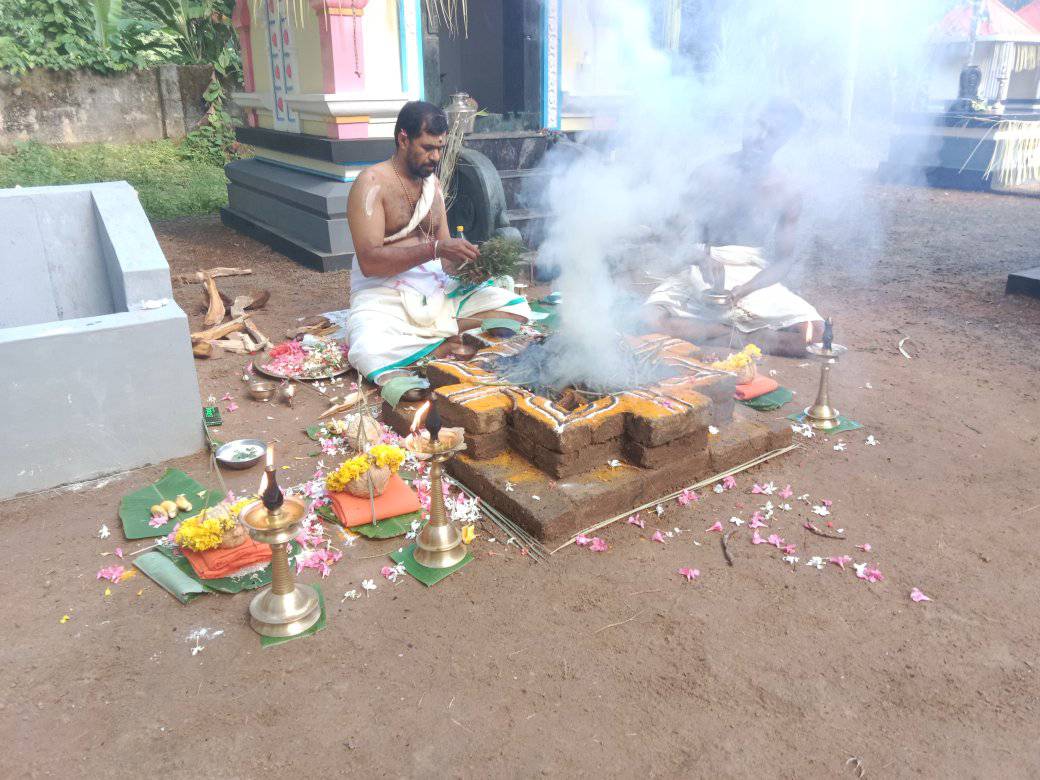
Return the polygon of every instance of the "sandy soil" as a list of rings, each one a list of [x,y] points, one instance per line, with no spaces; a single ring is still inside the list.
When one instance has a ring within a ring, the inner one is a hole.
[[[0,753],[2,776],[102,777],[160,773],[172,777],[254,777],[296,772],[394,776],[660,775],[665,776],[856,776],[849,757],[859,757],[868,777],[1040,776],[1037,529],[1040,513],[1039,301],[1002,296],[1005,274],[1040,262],[1037,200],[938,191],[876,188],[871,194],[892,223],[883,251],[816,248],[803,288],[837,323],[838,339],[853,348],[834,376],[835,402],[867,428],[841,436],[848,450],[834,451],[835,439],[803,440],[803,449],[738,478],[738,489],[683,509],[673,503],[643,530],[624,524],[605,530],[606,554],[570,548],[542,567],[501,545],[477,539],[476,562],[431,590],[409,579],[393,586],[378,576],[392,542],[356,544],[322,584],[329,603],[329,627],[318,636],[263,651],[245,620],[249,595],[204,597],[184,608],[142,576],[106,590],[95,577],[122,542],[115,513],[120,497],[176,465],[211,483],[202,455],[87,485],[0,504],[0,588],[6,597],[0,727],[9,747]],[[257,285],[272,289],[272,304],[256,318],[268,334],[280,334],[303,316],[346,305],[347,275],[310,273],[212,221],[192,220],[157,227],[174,273],[214,265],[249,264],[258,274],[223,285],[231,294]],[[314,446],[300,434],[324,402],[307,392],[294,410],[255,404],[242,397],[241,358],[198,363],[202,397],[230,392],[239,404],[218,435],[276,438],[287,482],[310,475]],[[727,568],[710,525],[761,505],[749,487],[768,480],[832,502],[833,521],[850,540],[824,540],[801,530],[808,505],[777,513],[771,528],[797,544],[801,561],[792,568],[772,546],[751,546],[746,529],[733,538],[735,566]],[[821,571],[803,564],[811,555],[841,555],[878,564],[886,579],[872,585],[830,564]],[[795,360],[769,359],[768,366],[808,404],[818,374]],[[185,635],[201,626],[225,631],[194,656]],[[175,291],[196,326],[201,317],[197,285]],[[648,540],[657,525],[690,529],[661,545]],[[356,602],[340,598],[370,577],[379,588]],[[701,579],[688,584],[675,573],[681,565],[699,568]],[[251,486],[258,472],[228,476],[230,486]],[[903,335],[913,338],[913,361],[895,350]],[[934,600],[917,604],[908,595],[916,585]],[[114,530],[108,541],[95,536],[102,522]]]

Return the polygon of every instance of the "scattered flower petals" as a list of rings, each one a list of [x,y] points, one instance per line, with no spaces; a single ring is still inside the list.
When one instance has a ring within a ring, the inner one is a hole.
[[[713,425],[709,425],[708,427],[708,431],[710,435],[718,435],[720,431],[717,427]]]
[[[461,532],[461,537],[464,544],[471,544],[476,537],[475,528],[473,524],[469,524],[462,527]]]
[[[769,526],[764,522],[765,516],[761,511],[757,510],[752,514],[748,527],[751,529],[763,528]]]
[[[60,619],[59,622],[60,624],[64,624],[68,622],[71,618],[68,614],[64,614]]]
[[[512,483],[507,481],[505,484],[505,491],[508,492],[514,492],[514,487]]]
[[[723,532],[723,526],[721,521],[716,521],[713,525],[706,529],[706,532]]]
[[[807,424],[792,424],[791,428],[794,433],[799,434],[806,438],[813,438],[815,435],[812,426],[806,423]]]
[[[873,435],[868,435],[865,441],[866,444],[870,446],[877,446],[879,442]]]
[[[727,476],[723,478],[722,483],[723,487],[728,490],[736,487],[736,479],[732,476]]]
[[[826,506],[822,505],[814,505],[812,508],[812,512],[817,515],[822,516],[826,516],[830,515],[830,511]]]
[[[122,548],[120,547],[116,547],[114,553],[115,556],[121,559],[124,557],[124,552]]]
[[[857,546],[857,548],[865,552],[871,552],[873,546],[869,543],[865,543]]]
[[[366,591],[366,597],[368,596],[370,591],[377,589],[377,585],[375,584],[374,580],[370,579],[364,579],[361,584],[362,588]]]
[[[541,500],[540,496],[536,495],[532,495],[531,498],[534,500],[539,501]]]
[[[617,468],[621,466],[621,464],[620,460],[614,459],[609,461],[608,460],[608,465],[612,468]]]
[[[799,561],[799,557],[792,555],[788,555],[783,557],[783,561],[792,565],[796,565]]]
[[[348,599],[359,599],[360,595],[355,588],[345,592],[343,598],[340,603],[342,603]]]
[[[777,549],[781,549],[785,545],[785,540],[777,534],[771,534],[767,539],[768,543],[776,547]]]
[[[688,506],[691,502],[699,500],[699,496],[693,491],[689,489],[684,489],[677,498],[678,503],[682,506]]]
[[[926,595],[918,588],[914,586],[910,593],[910,597],[914,602],[918,602],[931,601],[932,599]]]
[[[868,563],[852,564],[856,574],[857,578],[865,580],[869,582],[878,582],[884,579],[883,574],[876,568],[870,568]]]
[[[780,548],[785,554],[790,555],[796,553],[796,545],[791,542]]]
[[[789,503],[784,503],[778,506],[783,511],[791,511],[792,507]]]
[[[755,530],[752,535],[751,542],[752,544],[757,545],[766,543],[767,540],[761,537],[761,536],[757,530]]]
[[[772,495],[777,490],[776,486],[773,482],[769,482],[761,486],[758,482],[754,484],[751,491],[754,494]]]
[[[656,513],[659,517],[663,515],[664,511],[664,509],[663,505],[659,504],[655,507],[655,509]]]
[[[713,492],[719,494],[723,493],[725,489],[723,487],[720,483],[713,486]]]
[[[839,556],[835,556],[828,558],[828,562],[837,566],[843,570],[845,570],[845,564],[852,562],[852,557],[847,555],[841,555]]]
[[[657,542],[664,544],[666,542],[665,538],[659,530],[654,532],[650,540]],[[721,524],[716,523],[719,525],[719,530],[721,530]]]
[[[223,401],[232,401],[233,399],[232,394],[231,396],[230,392],[226,392],[221,398],[220,400]]]
[[[395,566],[389,566],[389,565],[382,567],[380,574],[392,583],[396,583],[400,577],[405,575],[406,571],[403,564],[398,564]]]
[[[99,529],[97,534],[99,539],[107,539],[110,535],[110,531],[105,523]]]
[[[812,556],[805,565],[807,566],[814,567],[818,570],[823,570],[825,563],[823,558],[819,556]]]
[[[109,567],[105,567],[97,572],[96,579],[104,579],[114,583],[120,581],[120,579],[124,573],[124,566],[111,566]]]
[[[228,413],[237,411],[238,407],[237,403],[232,402],[227,405],[226,410]]]
[[[112,592],[110,588],[108,587],[107,586],[103,594],[105,598],[111,596]]]
[[[787,484],[784,488],[780,490],[777,494],[780,499],[788,499],[793,495],[793,491],[791,485]]]
[[[608,545],[602,538],[594,537],[589,544],[589,549],[594,552],[602,552],[608,550]]]
[[[811,503],[810,498],[810,494],[807,493],[797,496],[797,500],[802,501],[806,503]]]
[[[631,516],[627,519],[627,523],[636,526],[640,528],[645,528],[645,521],[641,519],[638,513]]]
[[[839,442],[833,446],[833,450],[839,452],[847,450],[847,444],[844,442]]]
[[[700,570],[688,567],[683,567],[678,570],[678,574],[686,578],[688,582],[700,577]]]
[[[575,537],[575,544],[578,546],[587,546],[591,543],[592,539],[582,534]]]
[[[821,502],[824,506],[828,507],[828,508],[832,506],[832,501],[827,499],[823,499]]]
[[[745,521],[738,517],[731,517],[729,520],[730,523],[735,525],[739,527],[745,523]]]

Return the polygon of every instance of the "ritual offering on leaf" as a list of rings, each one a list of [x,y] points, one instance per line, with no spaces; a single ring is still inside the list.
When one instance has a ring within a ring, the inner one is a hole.
[[[380,441],[384,434],[383,427],[372,415],[353,413],[340,420],[329,420],[323,428],[331,435],[341,437],[347,446],[359,452],[363,452],[367,445]]]
[[[492,280],[507,276],[513,276],[520,262],[525,247],[520,240],[502,237],[494,237],[480,244],[480,255],[474,260],[465,262],[456,272],[455,276],[462,285],[478,285],[490,279]]]
[[[202,511],[179,524],[175,534],[175,541],[182,548],[198,552],[218,548],[230,549],[238,546],[247,538],[244,530],[238,522],[240,510],[256,499],[248,498],[231,503],[226,501]]]
[[[357,497],[381,496],[385,490],[389,481],[399,470],[406,456],[405,450],[393,445],[378,444],[370,447],[367,451],[341,463],[337,469],[329,473],[326,478],[326,488],[329,493],[345,492]]]
[[[709,367],[714,369],[736,373],[739,385],[749,382],[756,376],[756,362],[762,355],[761,349],[753,344],[749,344],[739,352],[730,354],[727,358],[710,363]]]
[[[264,364],[254,363],[256,370],[268,376],[283,379],[309,380],[330,379],[350,369],[347,359],[347,349],[339,342],[331,338],[321,338],[307,335],[300,341],[285,341],[270,350],[270,361]]]

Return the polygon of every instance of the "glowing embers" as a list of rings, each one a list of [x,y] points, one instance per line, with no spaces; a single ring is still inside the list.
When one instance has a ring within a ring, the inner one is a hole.
[[[709,368],[697,359],[698,349],[685,341],[654,334],[629,339],[626,349],[630,357],[624,375],[632,384],[609,393],[604,392],[624,385],[605,386],[602,382],[575,388],[581,378],[549,370],[555,381],[542,382],[533,367],[561,357],[550,349],[525,361],[522,352],[542,346],[537,340],[516,340],[490,345],[469,361],[433,361],[428,367],[428,376],[442,402],[440,408],[446,424],[464,427],[471,446],[470,458],[493,458],[510,447],[556,478],[590,471],[620,460],[651,469],[665,458],[706,450],[707,424],[727,421],[732,413],[735,376]],[[584,403],[573,405],[573,394],[588,393]],[[527,377],[526,387],[512,380]],[[540,394],[531,388],[547,388],[547,394]]]

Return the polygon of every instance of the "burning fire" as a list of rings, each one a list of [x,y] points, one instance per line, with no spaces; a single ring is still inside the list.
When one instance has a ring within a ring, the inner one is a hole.
[[[424,420],[431,406],[431,401],[425,401],[416,411],[411,424],[409,431],[413,433],[417,431]]]

